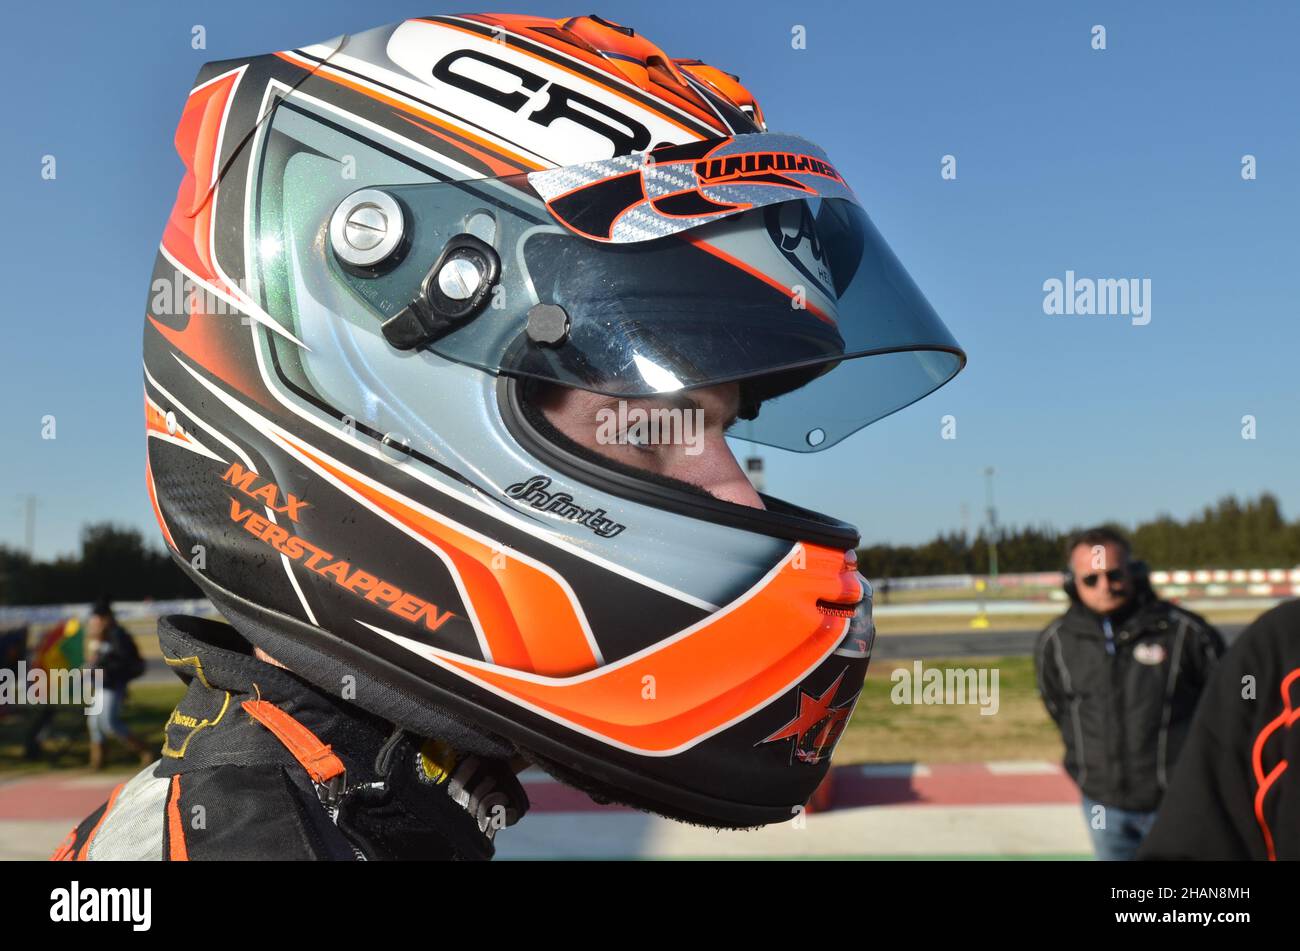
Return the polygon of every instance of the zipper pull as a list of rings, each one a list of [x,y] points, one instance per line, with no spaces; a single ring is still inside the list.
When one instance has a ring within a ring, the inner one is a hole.
[[[319,799],[324,806],[334,812],[346,789],[346,771],[331,777],[326,783],[317,783],[316,788]]]

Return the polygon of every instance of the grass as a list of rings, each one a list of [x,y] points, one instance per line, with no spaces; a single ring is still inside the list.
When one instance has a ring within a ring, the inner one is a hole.
[[[9,707],[10,714],[0,719],[0,774],[8,778],[51,770],[86,769],[89,758],[89,740],[85,714],[81,707],[59,706],[44,743],[45,758],[39,762],[24,759],[24,737],[38,707]],[[184,684],[139,684],[131,686],[122,716],[131,732],[152,748],[160,749],[163,742],[163,728],[171,711],[184,693]],[[128,771],[139,767],[137,758],[122,744],[111,739],[107,741],[105,763],[108,771]]]
[[[973,586],[951,588],[929,589],[891,589],[886,600],[878,586],[875,591],[877,604],[909,604],[964,600],[977,600],[981,593]],[[1009,587],[995,586],[984,589],[983,597],[988,601],[1039,599],[1060,589],[1034,586],[1021,586]]]
[[[863,692],[834,756],[836,765],[876,762],[950,762],[1025,759],[1059,760],[1064,752],[1060,736],[1037,695],[1032,657],[925,659],[924,668],[985,668],[998,671],[998,705],[996,714],[982,716],[979,705],[922,705],[895,703],[890,696],[896,685],[891,676],[895,669],[913,670],[913,661],[904,659],[878,660],[871,665]]]

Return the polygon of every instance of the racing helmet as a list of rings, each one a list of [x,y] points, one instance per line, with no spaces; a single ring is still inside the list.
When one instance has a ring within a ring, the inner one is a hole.
[[[304,47],[204,65],[185,103],[175,139],[185,172],[158,251],[143,333],[148,490],[165,541],[176,559],[242,634],[298,674],[403,727],[485,757],[522,756],[592,796],[715,827],[747,827],[790,819],[821,782],[861,690],[874,636],[870,587],[856,569],[857,530],[845,522],[766,495],[760,510],[595,455],[556,431],[529,395],[538,387],[567,386],[634,401],[735,382],[747,407],[734,435],[798,452],[818,452],[943,385],[966,358],[883,240],[826,152],[796,135],[772,132],[740,79],[693,59],[673,59],[632,29],[599,18],[465,15],[424,17]]]

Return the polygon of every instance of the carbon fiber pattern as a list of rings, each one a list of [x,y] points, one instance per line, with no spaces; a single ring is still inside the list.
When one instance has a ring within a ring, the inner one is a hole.
[[[654,164],[652,153],[642,153],[529,173],[529,183],[547,203],[571,192],[639,170],[646,200],[627,209],[616,218],[608,239],[612,243],[636,243],[686,231],[755,208],[803,197],[839,198],[857,202],[852,190],[840,179],[820,174],[788,171],[780,173],[805,191],[795,187],[754,182],[702,184],[696,160],[671,160],[665,164]],[[736,136],[709,151],[708,160],[753,153],[785,153],[810,157],[831,165],[823,150],[807,140],[787,134],[759,133]],[[705,199],[730,208],[699,216],[665,215],[651,204],[657,199],[694,190]]]

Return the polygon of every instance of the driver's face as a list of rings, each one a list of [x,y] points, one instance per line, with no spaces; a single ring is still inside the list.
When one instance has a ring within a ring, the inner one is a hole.
[[[537,404],[552,425],[575,442],[612,460],[650,472],[696,485],[719,499],[756,508],[765,508],[723,435],[736,418],[740,395],[739,384],[730,383],[642,399],[622,399],[564,386],[546,386],[537,397]]]

